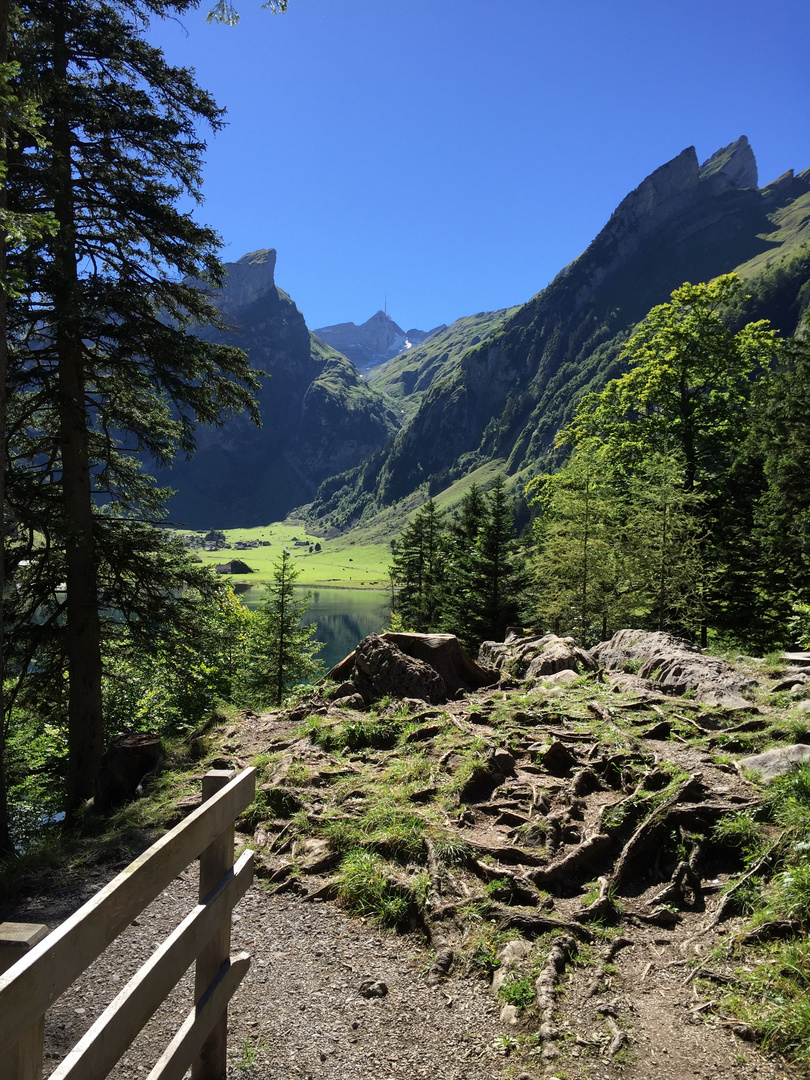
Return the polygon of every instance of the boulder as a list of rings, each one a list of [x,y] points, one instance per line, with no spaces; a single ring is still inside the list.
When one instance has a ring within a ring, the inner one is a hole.
[[[726,661],[706,654],[693,643],[667,633],[627,629],[617,632],[609,641],[598,644],[591,653],[607,671],[635,670],[639,677],[661,692],[672,695],[679,695],[692,691],[701,702],[729,708],[751,708],[743,694],[755,684]]]
[[[468,656],[454,635],[385,632],[379,635],[373,634],[362,640],[354,651],[330,671],[329,677],[340,684],[339,697],[355,691],[368,703],[385,695],[416,699],[434,704],[440,704],[465,692],[498,682],[497,672],[485,670]]]
[[[533,632],[512,628],[507,631],[506,640],[502,643],[486,641],[480,646],[478,662],[520,679],[527,678],[535,679],[554,675],[565,670],[572,671],[576,675],[597,670],[598,665],[591,653],[579,647],[572,637],[562,638],[553,634],[540,635]]]
[[[810,746],[802,744],[795,744],[783,747],[779,747],[759,754],[745,757],[738,760],[738,764],[741,768],[754,774],[764,782],[768,782],[797,768],[802,764],[810,763]]]

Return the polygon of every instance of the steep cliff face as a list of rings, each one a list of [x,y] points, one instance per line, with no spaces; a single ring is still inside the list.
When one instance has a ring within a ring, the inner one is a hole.
[[[159,480],[178,491],[170,506],[171,519],[191,527],[228,527],[257,525],[282,518],[290,509],[312,498],[320,482],[330,475],[351,468],[385,442],[396,426],[395,414],[382,396],[365,384],[350,361],[311,335],[298,308],[274,283],[275,250],[254,252],[227,266],[228,279],[215,301],[234,329],[216,337],[248,351],[252,364],[266,373],[259,397],[263,425],[259,430],[240,415],[219,428],[200,429],[197,452],[191,460],[178,462],[173,469],[161,472]]]
[[[508,318],[497,333],[460,354],[424,394],[418,409],[376,465],[378,503],[392,503],[426,482],[433,491],[492,457],[505,458],[512,474],[540,462],[584,390],[597,388],[619,373],[617,359],[623,340],[641,318],[685,281],[704,281],[740,267],[743,273],[782,273],[778,287],[760,289],[761,303],[751,311],[751,317],[771,317],[782,332],[792,334],[799,316],[801,287],[810,277],[809,217],[810,172],[794,177],[792,173],[759,190],[756,161],[744,136],[700,164],[691,146],[650,175],[622,201],[586,251],[561,271],[549,286]],[[334,513],[334,505],[324,498],[315,502],[315,513]],[[359,489],[353,513],[362,508],[363,496]]]

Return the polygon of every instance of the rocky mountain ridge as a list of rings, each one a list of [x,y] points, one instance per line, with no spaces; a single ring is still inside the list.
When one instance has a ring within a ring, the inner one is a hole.
[[[358,326],[353,321],[320,328],[313,331],[321,340],[350,359],[362,374],[366,375],[386,361],[426,341],[448,328],[443,324],[428,332],[416,329],[402,330],[385,311],[378,310],[372,317]]]

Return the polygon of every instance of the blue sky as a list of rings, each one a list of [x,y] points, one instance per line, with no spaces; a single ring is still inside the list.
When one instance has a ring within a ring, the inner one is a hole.
[[[272,15],[255,0],[237,0],[241,22],[234,28],[205,24],[206,0],[199,11],[149,31],[172,62],[195,68],[199,82],[227,109],[228,128],[209,140],[201,218],[220,232],[227,261],[264,246],[278,249],[276,282],[294,298],[311,328],[341,321],[362,322],[383,306],[403,328],[429,329],[462,316],[526,301],[587,246],[624,196],[657,167],[693,144],[700,160],[746,133],[757,156],[761,185],[787,170],[810,168],[810,3],[806,0],[554,0],[290,0],[287,15]]]

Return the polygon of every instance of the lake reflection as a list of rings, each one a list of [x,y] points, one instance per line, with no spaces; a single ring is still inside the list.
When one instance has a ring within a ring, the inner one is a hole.
[[[360,640],[372,633],[378,633],[388,626],[390,615],[390,599],[388,593],[383,590],[339,588],[310,588],[295,586],[297,594],[311,593],[311,603],[303,622],[317,622],[316,638],[325,644],[320,656],[327,668],[331,668],[355,648]],[[250,609],[256,609],[263,596],[264,586],[255,586],[240,592],[240,598]]]

